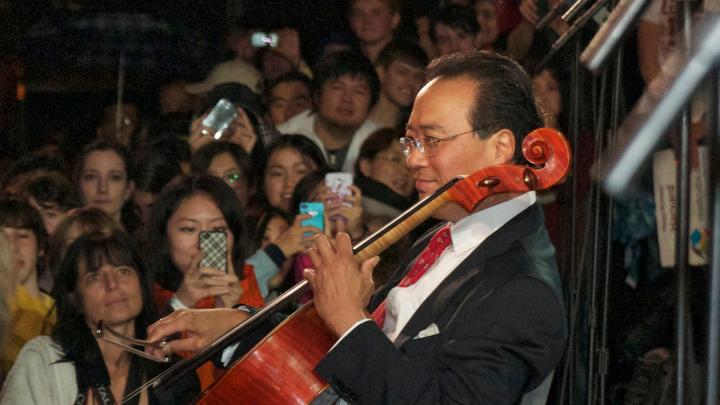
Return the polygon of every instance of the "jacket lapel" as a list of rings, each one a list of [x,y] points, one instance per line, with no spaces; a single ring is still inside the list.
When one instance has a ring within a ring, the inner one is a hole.
[[[489,237],[464,260],[460,264],[435,290],[421,305],[395,340],[395,346],[400,347],[408,340],[418,335],[420,331],[439,319],[453,298],[458,298],[458,292],[465,288],[469,287],[468,282],[476,278],[474,284],[483,282],[484,278],[482,274],[486,261],[505,252],[513,243],[536,229],[542,222],[542,216],[540,212],[540,207],[536,204],[523,211],[495,232]]]

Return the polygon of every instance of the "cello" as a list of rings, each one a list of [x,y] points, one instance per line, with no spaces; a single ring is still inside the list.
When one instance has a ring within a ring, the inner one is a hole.
[[[217,404],[234,403],[241,399],[243,403],[262,404],[307,404],[318,396],[328,385],[313,370],[338,338],[327,329],[310,301],[294,313],[267,335],[220,377],[196,399],[196,404]],[[504,164],[486,167],[470,175],[455,178],[410,208],[388,224],[353,247],[355,258],[360,262],[376,256],[428,218],[439,208],[449,202],[457,203],[468,212],[475,210],[480,203],[491,195],[505,193],[519,193],[550,188],[564,180],[570,166],[570,147],[562,134],[551,128],[539,128],[526,135],[522,145],[522,152],[529,165]],[[161,389],[171,385],[184,375],[210,359],[217,357],[222,351],[266,322],[268,318],[309,288],[308,281],[302,281],[281,295],[271,303],[215,341],[207,348],[193,357],[178,363],[149,381],[126,397],[125,401],[135,396],[148,386]]]

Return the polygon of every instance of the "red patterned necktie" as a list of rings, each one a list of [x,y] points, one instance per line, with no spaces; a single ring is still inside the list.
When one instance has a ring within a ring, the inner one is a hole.
[[[410,271],[404,276],[397,286],[400,287],[406,287],[415,284],[426,272],[434,264],[438,258],[451,243],[450,224],[447,224],[435,233],[426,247],[422,252],[419,258],[414,264]],[[383,327],[386,311],[386,300],[385,300],[372,312],[372,317],[378,326]]]

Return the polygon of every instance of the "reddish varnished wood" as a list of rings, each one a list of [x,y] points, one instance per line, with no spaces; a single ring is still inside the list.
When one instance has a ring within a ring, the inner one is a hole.
[[[256,348],[241,359],[198,398],[197,403],[206,405],[239,403],[246,404],[305,404],[311,401],[327,384],[312,371],[317,364],[333,345],[337,338],[324,326],[310,302],[304,306],[281,324],[260,343]]]
[[[498,165],[486,167],[468,176],[448,191],[454,201],[458,203],[469,212],[487,197],[494,194],[546,189],[561,182],[567,174],[570,164],[570,148],[568,142],[560,132],[550,128],[541,128],[533,131],[525,137],[522,147],[523,156],[536,167],[517,165]]]

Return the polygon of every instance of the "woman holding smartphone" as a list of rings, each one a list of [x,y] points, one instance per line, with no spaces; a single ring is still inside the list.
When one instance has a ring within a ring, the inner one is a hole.
[[[245,266],[244,235],[242,212],[233,192],[222,180],[211,176],[188,176],[161,194],[155,204],[149,230],[150,245],[156,250],[151,259],[156,272],[155,277],[158,303],[168,312],[173,309],[194,308],[230,307],[240,302],[261,307],[264,303],[259,293],[255,276],[251,266]],[[210,253],[201,251],[200,237],[202,232],[221,231],[226,234],[225,254],[226,258],[226,270],[199,266],[203,256]]]
[[[246,245],[242,211],[232,190],[219,177],[207,176],[188,176],[160,194],[154,206],[149,227],[149,246],[156,250],[151,256],[151,263],[155,272],[155,299],[161,315],[166,315],[174,310],[188,308],[227,308],[239,304],[261,307],[264,303],[252,265],[246,265],[244,249]],[[201,236],[213,231],[225,232],[224,252],[216,250],[203,252]],[[203,390],[214,380],[215,370],[209,362],[198,370]],[[208,267],[202,257],[216,256],[225,254],[225,269]]]

